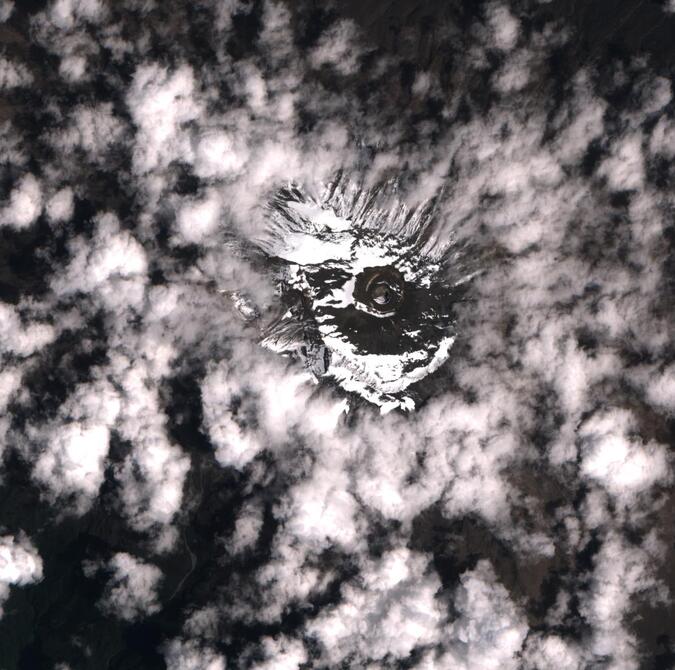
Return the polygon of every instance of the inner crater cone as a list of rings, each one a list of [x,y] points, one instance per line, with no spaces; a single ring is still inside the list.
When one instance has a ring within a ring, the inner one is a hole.
[[[385,317],[393,316],[404,299],[404,280],[400,272],[391,266],[377,267],[367,268],[355,278],[354,298],[367,307],[368,311],[376,316]]]

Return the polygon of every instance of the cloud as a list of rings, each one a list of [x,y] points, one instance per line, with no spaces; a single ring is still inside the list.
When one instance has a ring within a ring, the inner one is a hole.
[[[662,408],[669,414],[675,413],[675,365],[670,365],[660,373],[654,374],[648,383],[647,392],[647,396],[650,402],[656,406]]]
[[[385,554],[380,561],[372,561],[364,565],[358,583],[344,585],[341,590],[341,603],[325,611],[307,626],[307,632],[318,640],[322,647],[322,660],[334,667],[353,654],[363,663],[368,659],[405,658],[417,647],[434,644],[439,641],[441,624],[444,620],[444,607],[434,596],[441,586],[434,572],[428,573],[428,559],[405,549],[398,549]]]
[[[668,158],[675,158],[675,124],[666,117],[661,117],[653,129],[651,134],[649,147],[651,152],[658,155],[663,155]]]
[[[6,434],[10,427],[10,417],[7,408],[10,401],[20,389],[22,376],[20,367],[16,366],[6,366],[0,373],[0,443],[2,446],[0,453],[4,450],[5,440]]]
[[[212,640],[216,638],[218,634],[218,627],[219,609],[214,605],[210,605],[206,607],[192,611],[187,618],[183,627],[186,634],[208,640]]]
[[[354,22],[347,20],[340,20],[335,23],[322,35],[317,44],[310,53],[309,58],[313,67],[318,68],[325,65],[331,65],[340,75],[349,75],[357,71],[358,58],[361,52],[357,44],[358,34]]]
[[[153,378],[148,370],[134,364],[132,360],[119,356],[114,362],[112,368],[122,388],[122,406],[119,427],[120,434],[132,443],[134,449],[115,470],[115,477],[121,486],[120,501],[133,526],[140,530],[149,530],[154,527],[170,524],[178,511],[182,501],[184,481],[190,466],[189,458],[176,446],[171,444],[166,434],[165,421],[159,408],[159,401],[156,390],[147,388],[147,380]],[[175,539],[174,532],[165,527],[158,541],[158,549],[170,548]]]
[[[140,308],[144,297],[147,267],[147,256],[142,246],[126,231],[120,229],[119,220],[112,214],[106,213],[97,217],[94,240],[90,242],[82,238],[76,238],[71,241],[71,260],[64,273],[52,280],[52,287],[61,296],[65,297],[79,292],[95,294],[97,299],[110,311],[117,312],[119,316],[127,309]]]
[[[270,559],[254,573],[254,589],[249,593],[241,593],[233,603],[226,605],[220,609],[220,615],[229,619],[247,622],[260,621],[269,624],[279,622],[286,612],[303,604],[313,598],[323,595],[336,577],[335,571],[329,567],[323,568],[316,559],[317,554],[283,536],[273,545]]]
[[[263,523],[262,511],[258,508],[249,504],[245,509],[240,512],[236,520],[234,532],[228,543],[228,548],[233,552],[241,552],[252,548],[259,536]]]
[[[3,0],[0,3],[0,22],[6,22],[10,17],[12,13],[14,8],[14,4],[13,0]]]
[[[196,119],[202,114],[202,107],[196,95],[194,74],[190,66],[184,65],[172,72],[157,64],[149,64],[138,67],[126,98],[131,115],[138,129],[133,158],[135,171],[142,175],[154,170],[165,169],[172,160],[179,159],[191,162],[193,151],[189,134],[183,125]]]
[[[147,268],[146,256],[143,249],[130,234],[120,229],[119,222],[113,214],[105,214],[98,218],[93,245],[84,244],[84,240],[73,240],[73,258],[70,262],[66,276],[57,280],[55,287],[65,292],[92,290],[100,287],[109,280],[116,277],[125,279],[143,275]]]
[[[525,650],[522,655],[523,667],[528,670],[538,670],[546,668],[557,668],[561,670],[581,670],[585,665],[584,655],[575,644],[565,641],[562,637],[555,635],[548,635],[536,634],[528,636]]]
[[[249,409],[246,394],[242,397],[237,393],[240,388],[233,375],[227,374],[227,363],[221,363],[220,367],[213,370],[205,379],[202,389],[202,395],[204,406],[204,419],[212,442],[216,448],[216,456],[222,465],[232,465],[242,467],[258,454],[263,447],[255,432],[247,429],[246,413]],[[239,415],[241,424],[236,420]]]
[[[320,435],[329,432],[337,423],[346,406],[341,400],[317,399],[313,404],[313,418],[305,423],[302,408],[314,390],[311,378],[307,373],[289,367],[271,355],[253,357],[251,348],[246,344],[240,348],[241,356],[213,364],[203,381],[201,390],[205,426],[216,450],[216,457],[223,466],[243,467],[265,448],[273,449],[283,443],[294,430]],[[276,384],[270,384],[269,379],[276,379]]]
[[[89,508],[96,497],[103,481],[105,460],[108,452],[111,427],[115,422],[120,410],[120,398],[110,384],[104,381],[78,387],[60,409],[61,420],[50,425],[29,430],[30,439],[39,443],[39,450],[33,464],[33,476],[55,498],[71,495],[75,496],[75,508],[80,515]]]
[[[40,182],[31,174],[25,174],[12,189],[7,202],[0,210],[0,226],[10,226],[20,230],[33,224],[42,211],[42,188]]]
[[[0,618],[3,614],[2,605],[9,596],[10,586],[22,586],[38,582],[43,578],[43,562],[32,542],[23,533],[17,536],[7,535],[0,537]]]
[[[31,16],[31,40],[57,57],[59,62],[58,73],[61,79],[58,84],[67,86],[91,80],[95,74],[95,64],[101,52],[101,44],[92,37],[92,29],[108,15],[104,4],[99,0],[54,0],[42,11],[35,13]]]
[[[61,189],[51,196],[46,205],[45,210],[48,218],[53,222],[57,223],[65,221],[71,218],[74,210],[74,195],[71,188],[66,187]]]
[[[161,332],[152,327],[148,331],[133,335],[138,342],[129,349],[130,320],[145,309],[148,261],[146,253],[141,244],[128,232],[122,229],[116,217],[110,213],[97,217],[93,241],[87,243],[81,238],[71,241],[71,260],[65,272],[52,282],[52,287],[60,296],[69,297],[79,292],[91,295],[95,305],[107,310],[117,327],[110,335],[112,350],[108,366],[100,371],[114,379],[120,398],[120,408],[116,426],[121,436],[132,443],[134,448],[127,458],[115,467],[115,476],[121,485],[120,503],[135,527],[144,530],[160,527],[157,547],[167,549],[175,541],[175,533],[168,526],[180,507],[184,479],[189,468],[189,460],[168,439],[165,428],[166,418],[160,410],[156,383],[150,383],[166,374],[168,365],[174,353],[171,343],[162,341]]]
[[[164,650],[164,655],[168,670],[223,670],[227,667],[225,659],[210,649],[201,647],[196,641],[192,640],[185,641],[176,639],[165,645]]]
[[[593,140],[599,137],[604,129],[604,117],[607,106],[607,102],[601,98],[596,98],[592,93],[592,83],[590,71],[582,68],[573,79],[575,94],[564,100],[555,117],[555,125],[558,132],[554,141],[556,150],[564,164],[574,164],[579,162]]]
[[[233,128],[231,131],[219,130],[208,130],[199,137],[196,144],[194,166],[196,175],[202,178],[222,178],[239,174],[248,160],[248,148],[238,133]],[[253,82],[253,78],[248,78],[246,83]]]
[[[108,450],[109,433],[105,427],[99,426],[84,428],[78,424],[73,424],[50,440],[49,447],[39,455],[34,468],[34,477],[60,494],[75,491],[91,497],[96,495],[103,478],[103,460]]]
[[[497,582],[493,571],[488,561],[480,561],[474,570],[464,573],[460,579],[460,584],[454,596],[455,607],[458,612],[458,618],[453,622],[449,632],[450,640],[448,652],[443,657],[443,662],[457,668],[518,668],[520,664],[518,654],[528,631],[525,619],[513,603],[504,587]]]
[[[7,90],[19,87],[25,87],[32,84],[33,78],[30,72],[23,64],[10,61],[6,58],[0,58],[0,90]]]
[[[631,432],[636,432],[636,425],[631,413],[625,410],[607,410],[593,416],[580,428],[579,437],[587,443],[582,453],[581,470],[582,474],[600,483],[624,505],[634,504],[634,497],[658,483],[668,483],[672,477],[666,446],[651,442],[645,444],[638,438],[631,436]]]
[[[17,168],[24,168],[27,164],[28,160],[28,156],[25,143],[20,132],[19,133],[10,120],[0,123],[0,145],[4,154],[7,165]]]
[[[293,670],[307,663],[309,659],[307,651],[302,642],[282,636],[273,638],[269,637],[262,638],[261,646],[266,657],[265,661],[255,663],[252,667],[256,670]]]
[[[54,26],[60,29],[69,29],[73,27],[78,20],[96,21],[103,17],[104,11],[104,4],[99,0],[55,0],[51,5],[48,12],[48,16]]]
[[[491,32],[492,44],[498,49],[505,51],[513,49],[517,42],[520,31],[519,21],[513,15],[506,5],[499,3],[492,3],[489,7],[487,13],[487,25]]]
[[[632,599],[638,597],[646,598],[655,603],[667,599],[667,591],[654,575],[653,564],[661,551],[653,533],[649,534],[641,546],[631,546],[613,531],[608,535],[595,559],[588,592],[582,599],[581,613],[592,626],[592,636],[588,650],[595,656],[606,660],[618,667],[639,667],[639,655],[635,637],[626,625],[625,618],[630,609]]]
[[[182,239],[189,243],[196,243],[203,242],[204,238],[212,234],[217,230],[221,220],[222,212],[222,205],[217,193],[213,191],[205,195],[203,199],[184,202],[177,213],[177,221],[178,231]]]
[[[113,107],[111,103],[103,103],[95,106],[79,106],[73,112],[66,127],[53,134],[50,139],[54,147],[67,155],[77,149],[85,153],[90,160],[101,163],[105,160],[108,150],[119,141],[126,125],[113,113]]]
[[[21,357],[29,356],[54,340],[56,333],[56,329],[48,323],[42,322],[40,318],[35,318],[24,325],[20,315],[15,307],[7,304],[0,304],[0,327],[3,332],[3,338],[0,342],[0,352],[10,352]]]
[[[605,160],[600,167],[599,174],[607,178],[609,186],[614,190],[625,190],[638,188],[643,184],[645,176],[644,160],[641,146],[644,139],[638,132],[625,137],[615,143],[610,157]]]
[[[157,590],[162,578],[162,572],[155,566],[147,563],[125,552],[118,552],[105,564],[86,563],[83,567],[86,576],[91,577],[100,569],[105,570],[109,575],[104,594],[99,604],[103,611],[126,621],[135,621],[159,611],[159,603],[157,597]]]

